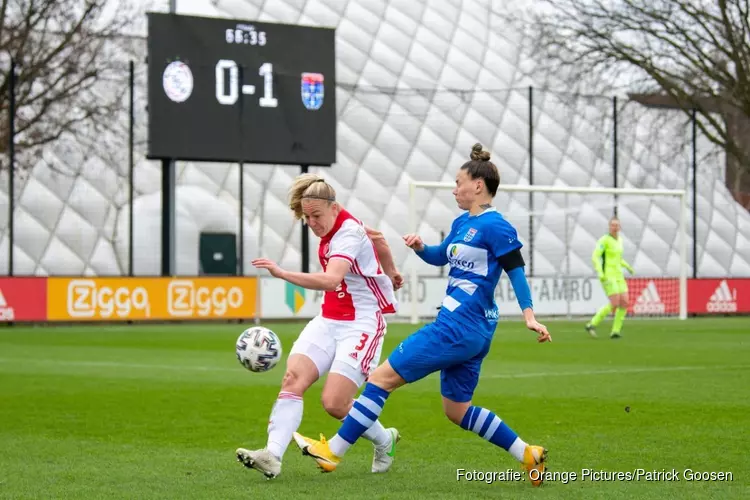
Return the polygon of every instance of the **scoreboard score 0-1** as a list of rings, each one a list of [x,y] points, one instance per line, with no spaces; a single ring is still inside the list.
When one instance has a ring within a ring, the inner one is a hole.
[[[148,12],[148,159],[160,159],[328,166],[336,162],[335,37],[334,29]]]

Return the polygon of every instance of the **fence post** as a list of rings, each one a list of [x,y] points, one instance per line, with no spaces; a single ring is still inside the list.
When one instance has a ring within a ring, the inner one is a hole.
[[[613,95],[613,169],[613,187],[618,188],[618,116],[617,97]],[[614,196],[614,204],[613,215],[618,216],[618,198],[616,193]]]
[[[439,277],[444,277],[445,271],[445,266],[440,266],[439,271]],[[445,232],[442,229],[440,232],[440,240],[441,242],[445,240],[446,236]]]
[[[9,154],[9,214],[8,227],[9,241],[8,264],[8,275],[13,277],[14,271],[14,226],[15,182],[15,123],[16,105],[15,96],[16,74],[16,65],[14,59],[11,58],[9,81],[9,142],[8,146]]]
[[[256,217],[259,221],[258,228],[258,233],[257,252],[256,257],[264,257],[263,247],[264,243],[265,206],[267,185],[265,180],[261,182],[261,188],[260,201],[256,213]],[[256,275],[256,312],[254,322],[257,326],[260,324],[262,312],[262,281],[261,274],[259,269],[255,269]]]
[[[528,92],[528,96],[529,106],[528,110],[529,128],[528,146],[529,160],[529,184],[534,185],[534,158],[533,135],[534,131],[533,118],[533,87],[529,85]],[[534,226],[533,221],[534,199],[534,194],[530,190],[528,204],[529,202],[529,276],[534,276]]]
[[[239,162],[239,243],[239,267],[238,272],[239,276],[245,276],[244,263],[245,252],[244,237],[244,161]]]
[[[310,254],[309,239],[309,233],[308,228],[304,221],[300,221],[301,229],[301,252],[302,260],[301,265],[303,273],[309,273],[309,258]],[[301,165],[301,173],[305,174],[309,172],[309,165]]]
[[[129,147],[129,184],[128,188],[129,206],[129,216],[128,261],[128,276],[134,276],[134,209],[133,205],[134,201],[134,104],[134,63],[131,59],[129,62]]]
[[[693,241],[692,250],[693,272],[693,278],[697,278],[698,261],[697,260],[697,111],[693,107],[692,114],[692,198],[692,225]]]

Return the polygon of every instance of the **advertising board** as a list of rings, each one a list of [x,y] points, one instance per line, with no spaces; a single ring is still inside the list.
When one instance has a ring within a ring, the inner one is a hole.
[[[187,278],[48,278],[47,318],[51,321],[107,321],[150,320],[230,319],[253,318],[255,314],[257,286],[257,278],[203,277]]]

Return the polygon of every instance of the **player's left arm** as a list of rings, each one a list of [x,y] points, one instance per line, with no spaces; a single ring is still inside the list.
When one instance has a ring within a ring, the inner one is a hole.
[[[491,245],[491,249],[496,256],[501,267],[507,274],[516,295],[519,306],[522,311],[527,328],[538,333],[538,342],[551,341],[551,337],[545,325],[538,322],[535,317],[532,298],[529,284],[525,274],[525,263],[521,251],[522,246],[517,237],[516,231],[508,224],[507,227],[500,227],[498,232]]]
[[[520,249],[514,249],[499,258],[500,264],[508,275],[519,305],[522,311],[527,328],[538,333],[538,342],[551,341],[551,337],[545,325],[541,324],[536,320],[533,308],[533,302],[529,284],[525,274],[525,264]]]

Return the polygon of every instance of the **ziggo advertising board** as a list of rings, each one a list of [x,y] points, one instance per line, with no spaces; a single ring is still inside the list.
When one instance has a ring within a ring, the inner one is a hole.
[[[173,320],[188,319],[237,319],[254,317],[256,306],[257,278],[47,278],[47,321]]]

